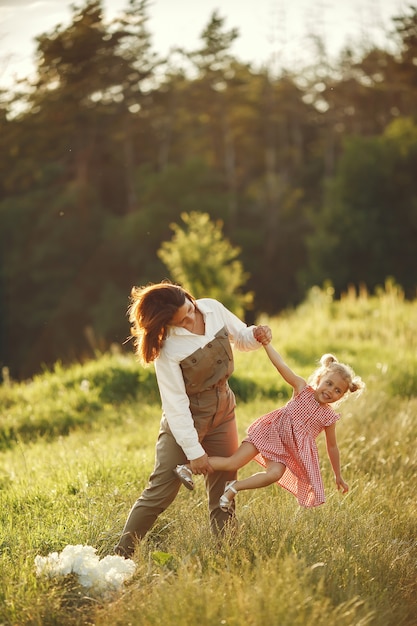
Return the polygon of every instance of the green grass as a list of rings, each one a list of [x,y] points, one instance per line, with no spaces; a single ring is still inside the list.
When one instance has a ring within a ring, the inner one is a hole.
[[[335,490],[322,436],[318,441],[327,502],[313,511],[300,508],[294,498],[275,485],[264,490],[240,493],[238,499],[239,528],[220,544],[210,535],[203,482],[197,479],[194,493],[184,489],[140,545],[136,555],[137,571],[123,592],[107,598],[92,597],[71,577],[59,579],[36,578],[33,557],[62,550],[69,543],[94,545],[101,556],[111,553],[132,503],[145,485],[152,466],[161,410],[152,370],[142,370],[132,357],[104,355],[91,363],[65,368],[59,365],[26,384],[3,384],[0,388],[0,625],[40,625],[168,625],[287,626],[417,626],[416,574],[417,556],[416,444],[417,438],[417,302],[404,302],[400,291],[389,285],[376,296],[349,294],[337,303],[328,291],[314,290],[302,306],[271,321],[274,344],[298,373],[308,377],[323,352],[333,351],[339,359],[350,363],[367,384],[367,391],[357,399],[352,395],[339,409],[343,416],[337,427],[344,475],[351,488],[345,497]],[[232,384],[238,396],[238,420],[241,437],[251,420],[285,402],[290,390],[281,381],[262,350],[255,353],[236,354],[236,370]],[[249,464],[240,475],[252,473],[254,466]]]

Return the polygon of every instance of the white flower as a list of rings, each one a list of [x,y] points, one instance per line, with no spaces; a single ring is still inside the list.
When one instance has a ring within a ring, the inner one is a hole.
[[[54,552],[45,557],[35,556],[36,575],[47,575],[51,577],[64,576],[73,573],[77,575],[79,583],[83,586],[101,592],[119,590],[127,579],[133,575],[136,566],[133,561],[117,555],[107,556],[100,560],[96,553],[96,549],[91,546],[75,545],[67,545],[61,553]]]
[[[65,575],[71,573],[79,574],[95,568],[99,558],[96,555],[96,549],[90,546],[75,545],[77,546],[67,545],[61,553],[59,558],[61,567],[60,574]]]
[[[132,560],[121,557],[117,555],[112,556],[110,555],[103,558],[98,565],[98,570],[100,574],[100,579],[106,581],[107,585],[112,588],[117,589],[121,587],[126,579],[132,576],[135,570],[135,564]]]
[[[55,553],[50,553],[48,557],[36,556],[35,559],[36,572],[38,576],[44,574],[54,575],[57,573],[59,566],[59,556],[57,552],[53,552]]]

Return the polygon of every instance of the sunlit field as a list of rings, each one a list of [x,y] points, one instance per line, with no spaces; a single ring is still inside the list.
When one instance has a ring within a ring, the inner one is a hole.
[[[74,575],[52,578],[36,575],[34,557],[62,551],[66,545],[93,545],[101,558],[112,553],[131,505],[146,484],[152,465],[161,409],[152,369],[143,370],[131,356],[104,355],[87,364],[56,368],[23,385],[5,379],[0,389],[1,424],[0,433],[0,625],[75,625],[272,626],[417,626],[417,450],[417,301],[405,302],[398,288],[389,284],[376,295],[352,292],[335,302],[330,290],[313,289],[301,307],[268,321],[273,329],[273,344],[299,374],[309,377],[323,352],[333,352],[340,360],[349,363],[364,380],[368,389],[358,398],[352,396],[337,409],[343,414],[337,428],[344,477],[351,487],[345,497],[335,490],[322,436],[318,439],[327,503],[311,511],[300,508],[293,497],[275,485],[262,490],[241,492],[237,499],[239,527],[219,542],[210,535],[203,482],[197,478],[194,493],[182,488],[175,502],[159,519],[135,554],[136,572],[121,590],[103,596],[81,586]],[[261,349],[255,353],[236,353],[236,370],[231,384],[237,395],[240,435],[254,418],[287,401],[290,393]],[[255,470],[251,463],[240,472],[241,477]]]

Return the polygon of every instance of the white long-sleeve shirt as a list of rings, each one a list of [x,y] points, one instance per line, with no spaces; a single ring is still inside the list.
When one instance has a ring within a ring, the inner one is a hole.
[[[255,339],[253,332],[254,326],[248,326],[216,300],[208,298],[196,300],[197,307],[203,315],[205,323],[205,335],[196,335],[181,327],[170,327],[159,356],[155,361],[155,370],[161,398],[163,411],[175,440],[182,448],[188,460],[193,460],[204,455],[205,451],[198,440],[198,434],[195,428],[184,383],[180,362],[214,339],[217,332],[225,327],[229,334],[231,342],[236,349],[243,351],[249,351],[257,349],[262,345]]]

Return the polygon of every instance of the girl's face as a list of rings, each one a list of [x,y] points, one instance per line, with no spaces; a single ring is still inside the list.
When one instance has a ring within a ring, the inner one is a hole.
[[[196,320],[196,308],[193,302],[187,299],[184,304],[178,308],[175,314],[170,321],[170,325],[184,328],[189,331],[192,332],[194,328]]]
[[[348,389],[348,384],[344,378],[338,373],[328,371],[319,380],[317,387],[314,394],[315,399],[321,404],[331,404],[341,399]]]

